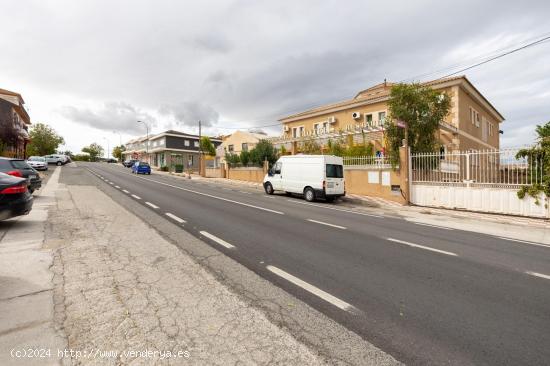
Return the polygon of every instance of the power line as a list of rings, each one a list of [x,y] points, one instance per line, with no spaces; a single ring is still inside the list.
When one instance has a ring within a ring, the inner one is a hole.
[[[471,58],[470,60],[478,59],[482,58],[483,60],[476,63],[440,77],[438,79],[446,78],[466,71],[493,61],[528,48],[538,45],[550,40],[550,33],[545,33],[545,34],[536,38],[543,37],[536,40],[515,48],[511,50],[497,54],[486,59],[483,59],[497,52],[503,51],[510,47],[503,48],[493,52],[486,54],[481,57]],[[420,77],[424,77],[440,73],[444,71],[451,70],[465,63],[461,62],[435,71],[415,76],[410,78],[404,79],[400,82],[410,81]],[[248,130],[256,128],[261,128],[279,126],[283,124],[279,122],[274,124],[259,126],[221,127],[215,127],[221,129],[246,129]],[[285,114],[293,114],[301,111],[305,109],[312,108],[319,104],[316,104],[309,107],[304,107],[299,110],[288,112]]]

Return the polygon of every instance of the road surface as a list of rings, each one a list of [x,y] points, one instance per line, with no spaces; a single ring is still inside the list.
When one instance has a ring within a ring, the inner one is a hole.
[[[316,203],[310,204],[301,199],[282,195],[268,196],[258,190],[158,175],[137,176],[118,164],[79,164],[83,174],[90,174],[90,179],[107,182],[108,189],[121,191],[158,214],[175,223],[255,272],[335,320],[401,361],[411,365],[442,364],[542,365],[550,363],[550,246],[504,239],[494,236],[411,222],[374,211],[354,210],[338,204]]]

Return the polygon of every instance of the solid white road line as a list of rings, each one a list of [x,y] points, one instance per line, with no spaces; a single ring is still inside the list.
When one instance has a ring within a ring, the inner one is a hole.
[[[412,222],[417,225],[432,227],[447,230],[454,230],[456,229],[441,226],[429,224],[416,222]]]
[[[550,245],[541,243],[538,243],[521,240],[509,238],[501,237],[496,237],[503,240],[517,242],[526,244],[539,246],[546,247],[550,248]]]
[[[135,197],[133,198],[140,200],[138,199],[142,199],[140,197],[134,194],[130,195],[133,197]]]
[[[122,191],[125,193],[129,194],[129,191],[128,191],[124,189]]]
[[[324,225],[341,229],[348,229],[345,227],[328,223],[311,219],[307,219],[307,221],[319,224]]]
[[[405,241],[400,240],[391,238],[387,238],[388,241],[390,241],[399,243],[407,245],[413,247],[427,250],[435,252],[452,256],[457,256],[457,254],[455,253],[441,250],[430,247],[425,246],[412,243]]]
[[[313,206],[338,211],[351,213],[359,215],[374,217],[379,218],[384,218],[384,216],[378,215],[359,212],[354,211],[350,210],[333,207],[323,206],[325,205],[314,204],[306,202],[301,202],[297,200],[291,199],[287,199],[287,201],[292,202],[298,204]]]
[[[220,238],[216,237],[216,236],[205,231],[200,231],[200,234],[223,246],[229,249],[235,248],[234,247],[234,246]]]
[[[204,196],[236,204],[269,212],[277,214],[284,215],[283,212],[270,209],[241,202],[209,194],[189,189],[177,186],[147,178],[138,176],[135,178],[146,180],[177,189]]]
[[[151,207],[155,209],[156,209],[160,208],[154,204],[153,204],[149,202],[146,202],[144,203]]]
[[[535,272],[527,271],[525,273],[530,275],[546,279],[549,279],[550,281],[550,275],[547,275]]]
[[[165,213],[165,215],[180,223],[186,223],[186,221],[170,213]]]
[[[343,310],[353,312],[356,308],[344,301],[304,281],[274,266],[268,265],[266,268],[273,273],[281,277],[311,293],[317,296],[339,308]]]

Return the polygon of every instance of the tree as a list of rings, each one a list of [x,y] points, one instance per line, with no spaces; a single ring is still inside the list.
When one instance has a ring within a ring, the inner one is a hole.
[[[88,153],[90,157],[90,161],[97,161],[98,157],[102,156],[104,151],[103,147],[97,143],[93,143],[88,146],[82,148],[82,152],[87,153]]]
[[[225,156],[225,160],[229,165],[230,166],[234,166],[240,162],[240,158],[239,155],[231,153],[226,153]]]
[[[214,145],[208,136],[202,136],[200,142],[201,149],[203,153],[211,156],[215,156],[216,154],[216,149]]]
[[[275,149],[272,143],[268,140],[262,139],[257,144],[250,152],[250,159],[252,163],[256,164],[261,166],[266,159],[270,166],[274,164],[278,157]]]
[[[59,154],[64,155],[65,155],[71,158],[72,161],[74,157],[74,155],[70,150],[66,150],[64,151],[58,151]]]
[[[523,199],[527,193],[534,198],[536,203],[538,204],[538,197],[540,193],[545,193],[546,197],[550,198],[550,121],[543,125],[537,125],[535,130],[537,134],[537,138],[535,146],[527,149],[520,149],[516,155],[516,159],[526,158],[529,165],[527,172],[529,174],[540,176],[540,181],[530,186],[523,186],[518,192],[518,198]]]
[[[112,155],[120,161],[122,161],[123,156],[122,154],[125,150],[125,146],[123,145],[119,145],[121,146],[116,146],[113,148]]]
[[[56,153],[58,147],[66,142],[64,140],[56,131],[47,125],[42,123],[38,123],[32,126],[29,133],[31,141],[27,146],[27,156],[42,156]]]
[[[413,153],[418,152],[432,152],[436,150],[437,146],[437,138],[436,133],[439,127],[439,123],[448,115],[450,107],[450,99],[448,95],[434,90],[429,87],[418,84],[419,83],[405,84],[395,84],[391,89],[388,104],[389,114],[386,120],[385,125],[386,148],[389,154],[392,164],[396,164],[399,160],[399,148],[405,136],[404,128],[397,126],[396,121],[403,121],[407,124],[408,134],[408,143]]]
[[[328,151],[329,155],[331,155],[340,156],[340,157],[345,155],[346,148],[344,144],[341,139],[337,139],[333,141],[333,140],[329,139],[327,143]]]
[[[240,154],[239,159],[243,166],[248,166],[248,165],[250,161],[250,152],[246,150],[242,150]]]
[[[301,150],[304,154],[321,154],[322,150],[320,144],[313,139],[308,139],[302,143]]]

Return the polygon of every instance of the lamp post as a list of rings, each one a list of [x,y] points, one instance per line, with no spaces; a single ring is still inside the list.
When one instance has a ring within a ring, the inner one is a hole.
[[[139,123],[143,123],[145,125],[146,129],[146,134],[147,132],[146,139],[146,153],[147,161],[149,162],[148,148],[149,142],[149,129],[148,124],[142,121],[138,120],[137,122]]]

